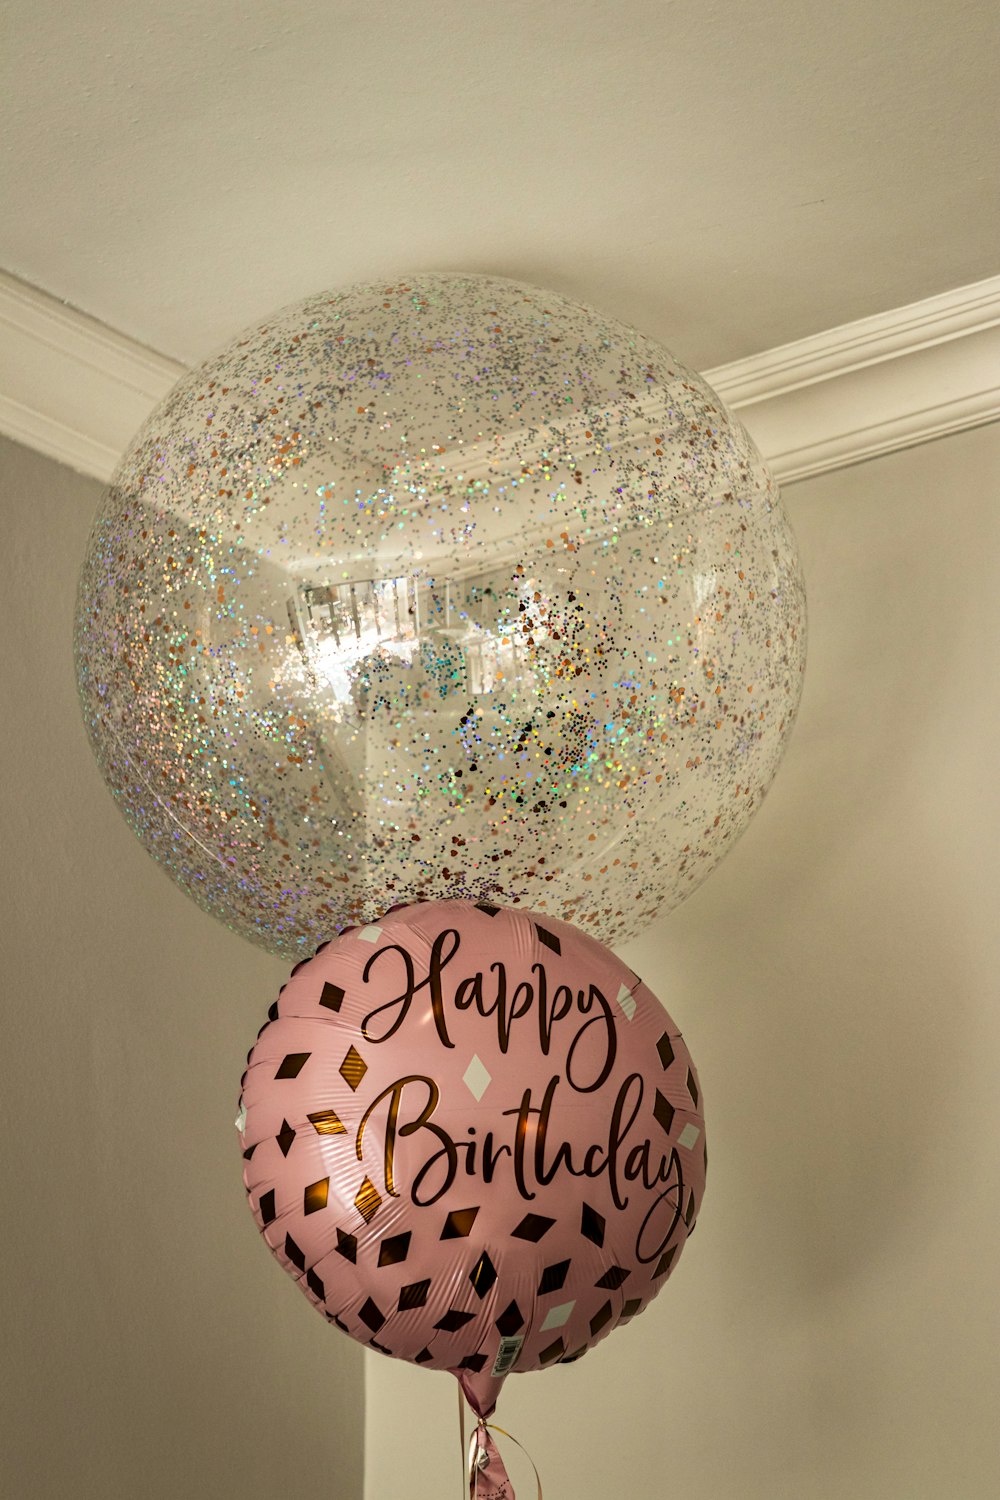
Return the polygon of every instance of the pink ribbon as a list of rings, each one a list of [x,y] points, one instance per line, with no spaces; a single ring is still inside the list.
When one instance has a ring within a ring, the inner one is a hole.
[[[515,1500],[515,1493],[505,1466],[491,1434],[495,1432],[509,1439],[525,1453],[535,1475],[537,1490],[537,1500],[543,1500],[541,1480],[533,1460],[517,1439],[504,1429],[479,1418],[470,1435],[466,1465],[468,1500]],[[464,1452],[465,1446],[465,1425],[464,1406],[460,1392],[460,1436]]]

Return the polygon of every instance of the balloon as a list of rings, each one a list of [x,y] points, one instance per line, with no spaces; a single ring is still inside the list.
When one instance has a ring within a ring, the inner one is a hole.
[[[795,548],[775,490],[749,437],[705,383],[650,339],[565,297],[494,277],[427,276],[318,295],[281,312],[180,381],[122,458],[94,528],[81,579],[75,637],[84,715],[102,773],[134,831],[182,888],[231,927],[271,949],[299,957],[343,927],[372,919],[391,902],[446,896],[517,905],[572,921],[608,944],[622,941],[695,888],[739,835],[768,788],[797,708],[804,656],[804,602]]]
[[[375,924],[346,932],[293,971],[248,1057],[238,1116],[249,1204],[269,1248],[327,1320],[378,1352],[456,1373],[477,1413],[488,1417],[506,1375],[576,1360],[655,1297],[676,1264],[701,1204],[707,1161],[699,1079],[680,1033],[656,998],[622,962],[595,940],[559,920],[484,904],[444,901],[393,909]]]

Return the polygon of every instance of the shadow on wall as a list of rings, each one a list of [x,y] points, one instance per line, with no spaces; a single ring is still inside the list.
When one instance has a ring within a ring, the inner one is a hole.
[[[743,844],[697,896],[632,947],[636,964],[655,949],[668,951],[691,1031],[711,1030],[720,1083],[707,1074],[711,1152],[731,1132],[741,1160],[725,1191],[739,1196],[748,1234],[767,1241],[744,1246],[755,1259],[768,1246],[760,1274],[784,1300],[793,1288],[804,1304],[838,1295],[927,1229],[927,1184],[940,1179],[942,1154],[953,1148],[961,1107],[956,1098],[975,1040],[980,978],[975,957],[981,939],[968,895],[977,877],[962,844],[976,837],[967,812],[981,774],[968,749],[977,739],[966,708],[984,631],[980,597],[968,585],[968,559],[984,544],[978,507],[953,504],[946,550],[937,507],[911,505],[890,460],[808,486],[808,508],[796,511],[797,488],[789,492],[810,591],[810,661],[800,719],[775,790]],[[714,1209],[709,1189],[702,1232]]]

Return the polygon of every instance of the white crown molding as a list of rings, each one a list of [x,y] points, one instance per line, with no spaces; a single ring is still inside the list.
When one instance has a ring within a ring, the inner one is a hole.
[[[184,367],[18,279],[0,271],[0,432],[84,473],[107,482],[121,454],[155,405],[184,372]]]
[[[1000,275],[803,339],[706,372],[706,378],[740,415],[778,478],[787,484],[1000,418]]]
[[[802,339],[704,373],[707,379],[744,421],[779,480],[786,484],[1000,418],[1000,276]],[[0,432],[86,474],[107,482],[120,455],[149,412],[184,372],[184,367],[7,274],[0,271]]]

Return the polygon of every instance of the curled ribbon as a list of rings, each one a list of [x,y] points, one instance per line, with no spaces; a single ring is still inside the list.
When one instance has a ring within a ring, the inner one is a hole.
[[[495,1432],[507,1438],[525,1453],[535,1475],[537,1490],[537,1500],[543,1500],[542,1486],[537,1468],[527,1451],[519,1441],[504,1429],[480,1419],[473,1429],[469,1439],[466,1472],[468,1500],[516,1500],[510,1479],[491,1434]],[[464,1406],[460,1392],[459,1398],[460,1438],[464,1454],[466,1444]]]

